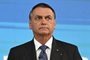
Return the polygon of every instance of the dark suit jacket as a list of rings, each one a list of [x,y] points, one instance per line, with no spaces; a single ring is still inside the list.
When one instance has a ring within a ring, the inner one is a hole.
[[[80,55],[78,51],[78,48],[74,45],[64,42],[57,40],[54,38],[52,45],[51,55],[50,60],[82,60]],[[36,59],[36,55],[34,41],[33,40],[31,41],[26,43],[22,45],[15,47],[11,49],[8,57],[8,60],[38,60]]]

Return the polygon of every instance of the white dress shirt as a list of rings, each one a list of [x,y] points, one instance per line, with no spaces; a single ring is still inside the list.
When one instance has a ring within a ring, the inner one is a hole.
[[[50,57],[52,46],[53,37],[52,37],[44,44],[49,47],[46,49],[46,53],[48,58],[48,60],[50,60]],[[34,42],[36,51],[36,54],[37,60],[39,60],[39,56],[41,51],[42,50],[38,48],[43,45],[34,38]]]

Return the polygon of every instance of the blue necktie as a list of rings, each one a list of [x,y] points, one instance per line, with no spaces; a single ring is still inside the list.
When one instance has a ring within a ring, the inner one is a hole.
[[[41,49],[40,55],[39,56],[39,60],[48,60],[47,55],[45,51],[48,47],[44,45],[42,45],[42,47],[41,45],[39,49]]]

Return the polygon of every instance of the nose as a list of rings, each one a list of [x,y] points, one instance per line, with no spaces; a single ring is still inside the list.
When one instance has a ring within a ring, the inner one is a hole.
[[[42,18],[41,23],[42,25],[46,25],[47,22],[46,22],[45,18]]]

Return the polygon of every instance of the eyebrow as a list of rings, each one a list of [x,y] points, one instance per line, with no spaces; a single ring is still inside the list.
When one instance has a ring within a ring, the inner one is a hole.
[[[47,15],[43,17],[47,17],[50,16],[51,18],[51,15]],[[40,15],[34,15],[37,16],[42,16]]]
[[[51,18],[51,15],[46,15],[48,16],[44,16],[46,17],[50,16]]]

